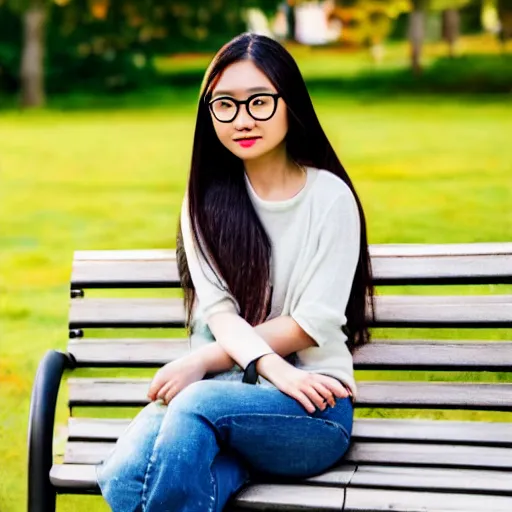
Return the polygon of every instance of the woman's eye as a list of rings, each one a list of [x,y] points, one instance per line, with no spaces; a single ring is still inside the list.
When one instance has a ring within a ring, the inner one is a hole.
[[[224,101],[220,101],[219,104],[220,108],[228,108],[232,107],[232,103]]]

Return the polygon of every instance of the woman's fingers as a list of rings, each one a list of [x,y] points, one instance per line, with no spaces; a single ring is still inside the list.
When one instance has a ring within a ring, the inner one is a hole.
[[[324,400],[324,396],[321,395],[314,386],[317,383],[309,383],[304,390],[304,387],[302,390],[305,395],[307,395],[310,400],[314,405],[314,406],[320,410],[324,410],[326,406]]]
[[[168,405],[174,397],[178,394],[179,390],[178,386],[173,385],[167,391],[163,400],[166,405]]]
[[[306,394],[299,390],[295,390],[291,396],[300,403],[305,408],[307,412],[312,413],[316,412],[315,411],[315,407],[309,398]]]
[[[160,399],[164,400],[167,392],[168,392],[170,388],[174,385],[173,381],[169,381],[165,383],[156,394],[156,399]]]
[[[314,382],[313,385],[317,391],[322,397],[323,399],[323,403],[325,403],[331,406],[333,408],[335,404],[335,400],[333,392],[324,385],[323,383],[319,382]]]
[[[331,377],[326,376],[318,374],[317,375],[320,379],[321,383],[331,391],[336,397],[341,398],[345,398],[351,394],[350,390],[339,381]]]
[[[155,375],[150,385],[150,387],[147,395],[149,399],[154,400],[156,399],[157,394],[163,385],[165,385],[165,379],[163,378],[161,370],[159,370]]]

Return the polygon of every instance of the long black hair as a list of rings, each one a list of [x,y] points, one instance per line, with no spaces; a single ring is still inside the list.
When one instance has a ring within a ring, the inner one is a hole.
[[[270,38],[245,32],[224,45],[214,58],[205,75],[201,89],[195,131],[191,166],[187,190],[192,232],[199,248],[206,260],[211,262],[238,303],[241,316],[252,325],[257,325],[265,319],[268,306],[271,246],[269,238],[257,215],[246,189],[243,162],[222,145],[215,132],[208,105],[214,87],[223,72],[229,65],[242,60],[250,60],[266,75],[286,103],[288,112],[288,130],[285,141],[288,155],[297,164],[327,170],[339,177],[349,186],[357,202],[361,222],[360,254],[346,311],[347,324],[343,329],[348,336],[347,344],[352,353],[356,346],[369,341],[368,319],[373,317],[373,289],[365,219],[361,204],[349,177],[328,140],[319,122],[302,76],[293,58],[282,45]],[[189,327],[196,293],[188,269],[182,241],[181,226],[178,226],[177,247],[177,259],[180,276],[185,295],[185,308]]]

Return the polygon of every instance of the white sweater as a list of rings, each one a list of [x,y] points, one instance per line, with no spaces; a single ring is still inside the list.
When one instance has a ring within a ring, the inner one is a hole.
[[[345,313],[359,256],[360,234],[360,217],[353,194],[342,180],[328,171],[308,168],[306,183],[302,190],[290,199],[279,201],[266,201],[257,196],[246,174],[246,186],[257,213],[270,239],[272,248],[271,279],[273,290],[269,320],[281,315],[291,316],[318,345],[297,352],[292,364],[306,371],[331,376],[339,380],[349,388],[356,400],[358,391],[354,379],[352,357],[345,342],[347,338],[340,328],[346,323]],[[184,246],[197,297],[192,323],[191,350],[215,340],[207,326],[209,316],[219,312],[239,313],[238,303],[226,288],[223,280],[212,271],[196,249],[191,233],[186,199],[184,200],[181,217]],[[253,359],[273,351],[246,321],[236,324],[230,332],[234,339],[240,340],[240,356],[237,360],[243,368]]]

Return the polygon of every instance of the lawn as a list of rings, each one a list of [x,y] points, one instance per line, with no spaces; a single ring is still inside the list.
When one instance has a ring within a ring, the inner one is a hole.
[[[159,107],[154,101],[151,107],[62,112],[50,110],[32,113],[4,112],[0,118],[0,350],[0,511],[17,512],[25,509],[26,435],[30,391],[38,362],[48,348],[66,349],[67,288],[74,249],[116,249],[173,247],[178,210],[186,181],[194,122],[194,100],[190,94],[181,101],[173,97]],[[481,98],[437,96],[369,99],[318,95],[313,98],[323,125],[354,182],[365,206],[371,243],[406,242],[475,242],[512,240],[512,194],[511,165],[512,101],[505,96]],[[60,511],[102,510],[99,497],[80,500],[69,496],[59,498]],[[62,404],[57,421],[64,426],[66,410]],[[498,338],[510,338],[510,332],[497,333]],[[504,291],[485,287],[485,294]]]

